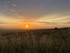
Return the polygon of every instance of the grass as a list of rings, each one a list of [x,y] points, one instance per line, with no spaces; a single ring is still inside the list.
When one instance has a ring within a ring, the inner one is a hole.
[[[28,31],[30,30],[26,31],[21,31],[23,30],[19,31],[15,30],[16,31],[4,31],[0,32],[0,53],[70,53],[70,28],[64,28],[62,29],[49,29],[45,30],[47,29],[41,30],[34,30]]]

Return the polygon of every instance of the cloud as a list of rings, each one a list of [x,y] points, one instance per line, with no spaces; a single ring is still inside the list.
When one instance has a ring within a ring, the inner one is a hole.
[[[14,18],[6,16],[1,15],[0,18],[0,24],[19,24],[23,23],[24,20],[16,18]]]
[[[50,15],[42,17],[37,20],[38,21],[45,23],[58,24],[65,24],[65,25],[67,24],[65,23],[70,24],[69,20],[70,22],[70,15],[64,15],[56,14],[52,14],[54,15]]]

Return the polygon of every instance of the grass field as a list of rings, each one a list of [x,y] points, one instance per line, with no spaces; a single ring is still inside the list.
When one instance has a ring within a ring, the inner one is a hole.
[[[13,31],[7,30],[0,30],[0,53],[70,53],[70,28],[63,28],[59,29],[49,29],[35,30],[11,30]]]

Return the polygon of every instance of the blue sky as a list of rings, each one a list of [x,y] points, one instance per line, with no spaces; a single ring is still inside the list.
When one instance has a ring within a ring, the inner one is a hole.
[[[40,24],[43,25],[41,24],[46,25],[43,23],[49,24],[49,23],[55,27],[69,27],[70,25],[70,20],[69,22],[70,18],[70,0],[0,0],[0,25],[4,24],[2,25],[6,24],[4,25],[9,24],[13,24],[18,23],[16,24],[21,24],[25,21],[34,21],[37,23],[32,23],[35,24],[39,24],[37,22],[43,22],[41,23]]]

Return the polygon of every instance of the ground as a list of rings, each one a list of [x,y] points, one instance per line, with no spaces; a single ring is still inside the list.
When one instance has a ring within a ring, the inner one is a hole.
[[[53,29],[48,29],[34,30],[0,30],[0,53],[69,53],[70,51],[70,28],[61,28],[59,29],[57,28]]]

